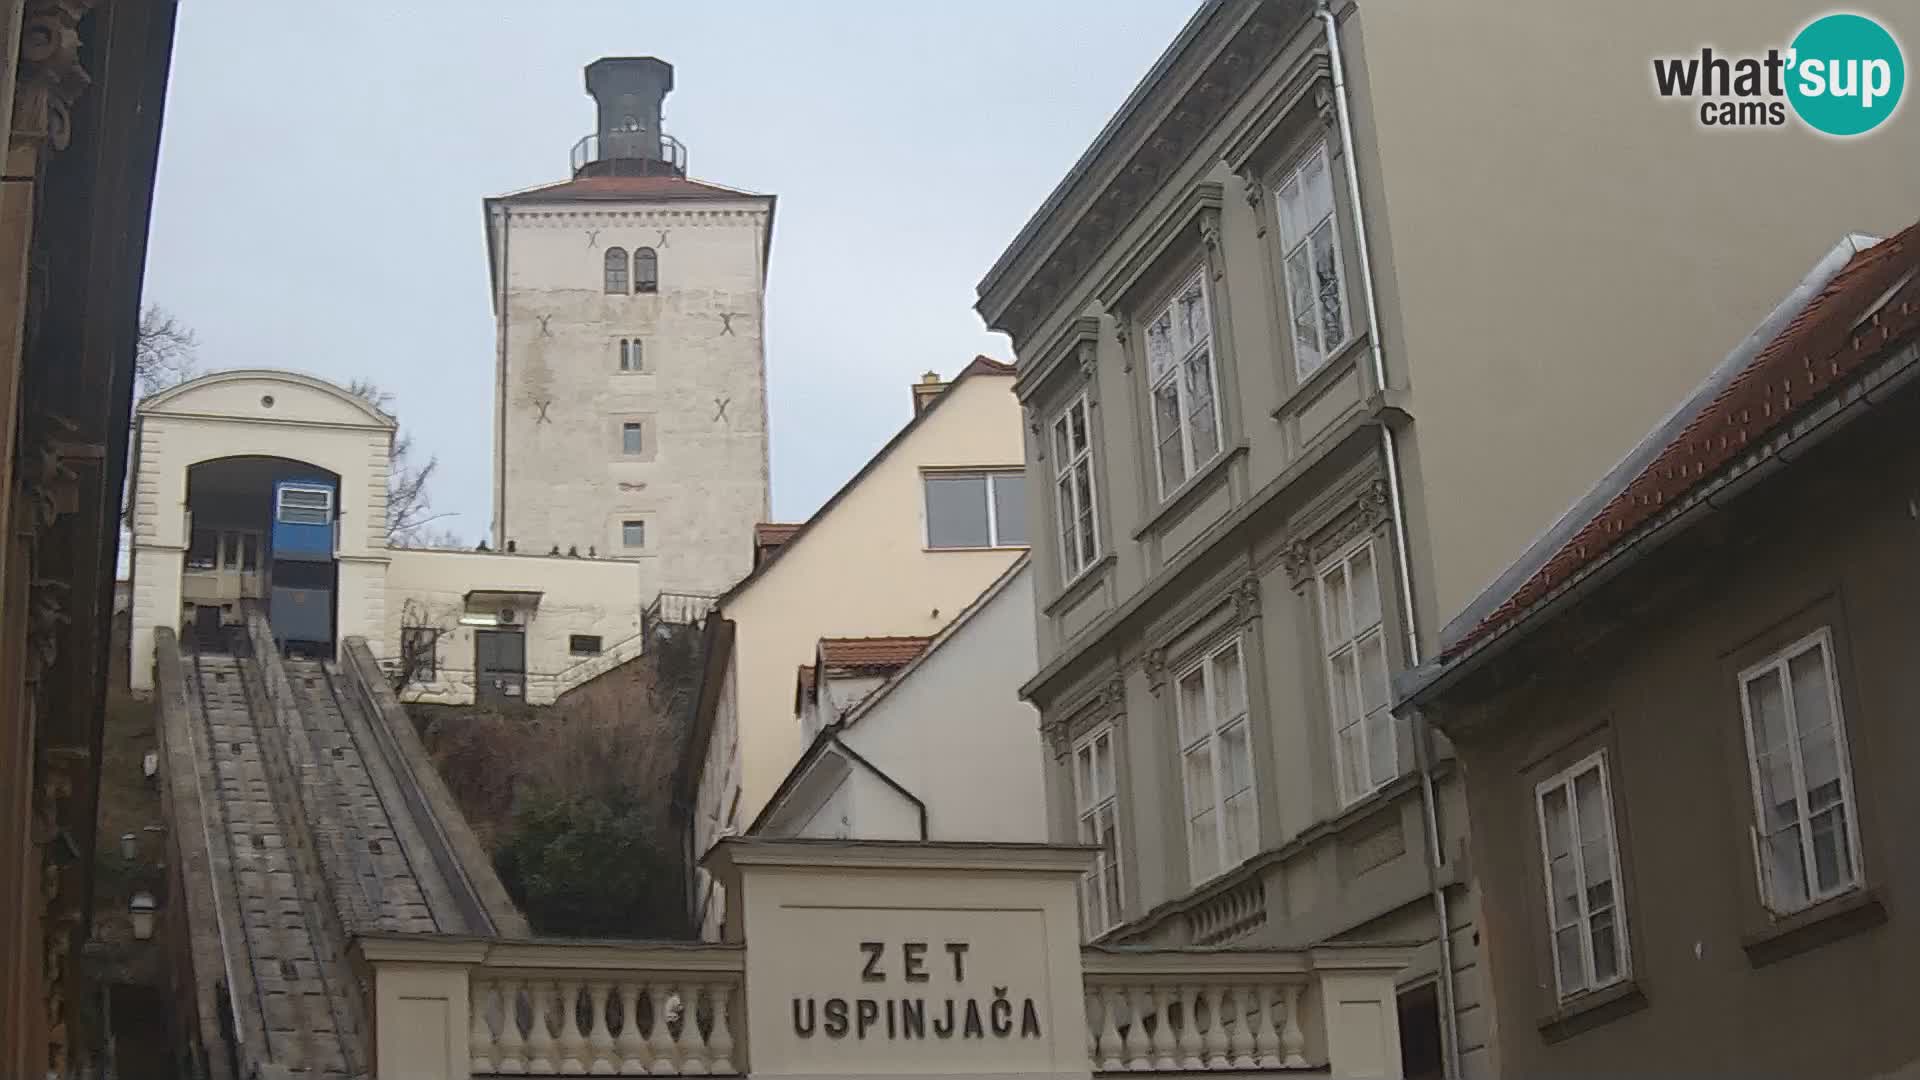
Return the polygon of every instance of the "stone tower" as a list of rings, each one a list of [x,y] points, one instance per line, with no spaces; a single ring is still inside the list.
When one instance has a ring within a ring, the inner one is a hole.
[[[601,59],[586,67],[586,86],[597,103],[597,129],[572,147],[570,179],[484,201],[497,333],[493,544],[525,553],[635,558],[647,564],[641,603],[658,591],[718,593],[750,569],[753,525],[769,516],[769,471],[763,326],[764,296],[775,198],[687,178],[685,146],[661,129],[661,103],[673,84],[673,68],[655,57]]]

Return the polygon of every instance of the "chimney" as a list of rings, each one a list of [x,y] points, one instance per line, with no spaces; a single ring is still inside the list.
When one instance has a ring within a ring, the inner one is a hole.
[[[685,156],[663,152],[662,105],[665,96],[673,89],[673,66],[655,57],[618,57],[598,59],[585,69],[586,90],[596,101],[598,152],[576,167],[579,173],[589,175],[683,175]]]
[[[912,386],[914,412],[916,416],[925,410],[950,384],[941,380],[937,373],[929,371],[924,373],[919,382]]]

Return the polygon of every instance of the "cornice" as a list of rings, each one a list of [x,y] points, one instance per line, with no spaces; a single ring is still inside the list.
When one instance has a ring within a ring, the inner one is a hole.
[[[1025,402],[1037,394],[1042,386],[1066,366],[1069,357],[1073,358],[1082,376],[1091,376],[1094,362],[1093,347],[1097,345],[1101,319],[1092,315],[1083,315],[1071,322],[1044,347],[1033,353],[1040,358],[1019,373],[1013,387],[1016,397]]]
[[[1179,201],[1162,214],[1153,227],[1094,289],[1094,297],[1107,310],[1117,312],[1132,308],[1140,285],[1152,267],[1168,254],[1184,233],[1192,230],[1211,255],[1218,248],[1220,211],[1224,204],[1224,190],[1219,182],[1203,181],[1189,187]]]
[[[1305,4],[1264,2],[1250,5],[1245,17],[1153,125],[1132,142],[1132,151],[1123,155],[1115,148],[1097,143],[1089,155],[1116,158],[1103,185],[1075,210],[1063,205],[1042,208],[1042,215],[1072,220],[1044,255],[1034,255],[1042,236],[1019,240],[982,286],[979,308],[991,328],[1009,333],[1018,345],[1059,301],[1063,292],[1079,280],[1179,167],[1189,160],[1220,118],[1274,61],[1308,13]],[[1014,276],[1022,263],[1033,267],[1021,280]],[[1170,70],[1160,76],[1163,85],[1172,85],[1174,76]],[[1148,88],[1149,97],[1161,87]]]

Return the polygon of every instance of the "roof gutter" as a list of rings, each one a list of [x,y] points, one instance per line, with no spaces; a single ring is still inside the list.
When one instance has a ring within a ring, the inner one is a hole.
[[[1436,933],[1441,967],[1436,979],[1445,1051],[1445,1077],[1458,1080],[1462,1075],[1449,905],[1444,886],[1444,855],[1441,844],[1430,729],[1422,716],[1414,723],[1413,740],[1420,785],[1428,889],[1437,923]],[[1375,393],[1384,394],[1388,386],[1376,290],[1358,168],[1338,22],[1328,0],[1317,0],[1315,14],[1324,27],[1348,196],[1351,206],[1368,323],[1368,343]],[[1416,668],[1422,660],[1414,597],[1404,489],[1398,461],[1397,438],[1393,426],[1383,419],[1379,424],[1380,450],[1387,481],[1393,543],[1408,668]]]
[[[1869,413],[1881,407],[1920,376],[1920,342],[1910,342],[1879,367],[1811,413],[1761,445],[1728,472],[1687,498],[1685,502],[1617,547],[1501,631],[1483,641],[1453,662],[1428,672],[1402,695],[1397,709],[1431,704],[1522,642],[1529,635],[1608,582],[1631,569],[1701,521],[1726,510],[1732,501],[1803,457],[1810,450]]]

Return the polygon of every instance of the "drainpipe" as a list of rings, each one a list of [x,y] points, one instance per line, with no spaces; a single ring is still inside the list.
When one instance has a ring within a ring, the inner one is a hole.
[[[496,285],[498,330],[496,392],[495,503],[493,515],[495,523],[494,551],[506,551],[506,458],[507,368],[509,335],[509,294],[508,287],[511,208],[503,203],[500,208],[499,279]]]
[[[1438,925],[1438,935],[1441,969],[1437,983],[1445,1052],[1445,1075],[1451,1080],[1462,1077],[1449,908],[1441,878],[1444,866],[1432,763],[1431,732],[1423,716],[1416,714],[1412,738],[1420,784],[1429,891]],[[1376,392],[1384,393],[1387,383],[1379,318],[1339,34],[1338,21],[1327,0],[1318,0],[1315,13],[1324,26],[1349,199],[1353,209],[1353,222],[1369,330],[1369,352]],[[1394,550],[1409,668],[1422,662],[1412,583],[1404,492],[1398,462],[1397,441],[1393,428],[1384,421],[1379,424],[1380,448],[1387,479]]]

